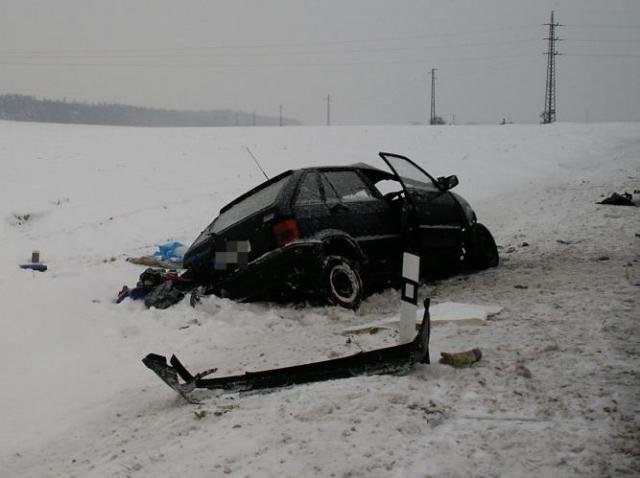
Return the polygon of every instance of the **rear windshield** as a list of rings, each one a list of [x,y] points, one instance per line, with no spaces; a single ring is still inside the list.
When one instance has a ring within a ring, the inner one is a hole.
[[[263,188],[230,207],[218,216],[211,226],[211,232],[217,233],[238,222],[274,204],[279,192],[291,176],[287,175],[275,182]]]

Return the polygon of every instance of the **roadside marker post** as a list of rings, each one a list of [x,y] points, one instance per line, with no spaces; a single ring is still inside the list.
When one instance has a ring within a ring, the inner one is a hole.
[[[403,257],[401,295],[400,334],[400,343],[408,343],[413,340],[416,332],[416,319],[418,296],[419,280],[420,260],[419,256],[404,252]]]

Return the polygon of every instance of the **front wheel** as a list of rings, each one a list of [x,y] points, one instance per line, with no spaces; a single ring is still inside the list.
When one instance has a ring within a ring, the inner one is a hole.
[[[363,286],[359,271],[359,267],[355,261],[341,256],[328,256],[324,261],[321,276],[322,298],[329,303],[351,309],[357,309],[362,299],[363,293]]]
[[[494,239],[489,230],[482,223],[476,223],[469,229],[469,238],[466,245],[465,263],[470,267],[476,269],[484,269],[497,266],[499,262],[499,257],[497,247]]]

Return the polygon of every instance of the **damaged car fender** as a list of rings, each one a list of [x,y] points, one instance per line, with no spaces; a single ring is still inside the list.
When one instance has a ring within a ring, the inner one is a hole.
[[[321,231],[314,235],[314,239],[320,240],[323,245],[323,254],[326,256],[333,255],[337,255],[351,258],[361,264],[367,263],[367,258],[357,241],[349,235],[342,231],[334,229],[327,229]]]
[[[364,295],[398,283],[402,251],[410,250],[422,258],[421,276],[439,272],[452,273],[468,267],[473,270],[497,265],[498,255],[491,233],[477,222],[475,213],[467,201],[450,191],[459,182],[456,176],[434,178],[409,158],[391,153],[379,153],[390,172],[362,163],[345,166],[319,166],[286,171],[246,192],[220,209],[220,213],[206,229],[201,232],[184,256],[184,265],[191,279],[217,295],[239,300],[282,299],[287,301],[311,298],[355,309]]]

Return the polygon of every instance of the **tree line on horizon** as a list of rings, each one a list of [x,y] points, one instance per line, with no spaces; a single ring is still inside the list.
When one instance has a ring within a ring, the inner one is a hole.
[[[114,103],[87,103],[75,101],[40,99],[33,96],[16,94],[2,94],[0,98],[0,120],[77,124],[164,127],[178,126],[188,127],[245,126],[279,126],[280,118],[266,116],[226,109],[202,111],[193,111],[150,108]],[[301,125],[300,121],[282,118],[283,125]]]

